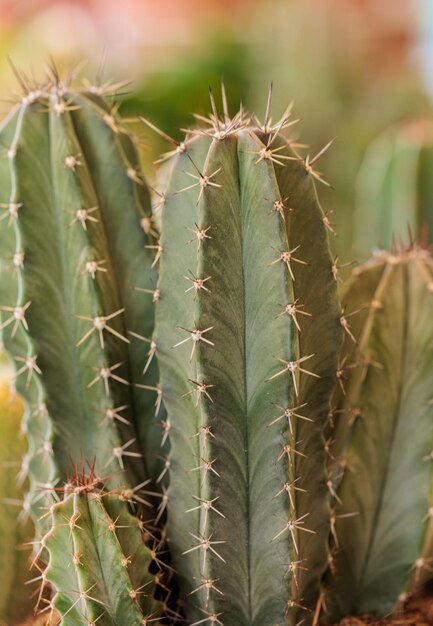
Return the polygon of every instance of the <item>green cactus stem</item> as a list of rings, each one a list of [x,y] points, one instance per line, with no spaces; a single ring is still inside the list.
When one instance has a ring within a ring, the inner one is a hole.
[[[152,494],[158,491],[156,483],[164,465],[161,432],[162,409],[154,349],[151,340],[154,316],[155,264],[155,235],[148,191],[139,169],[139,161],[134,142],[114,110],[104,99],[104,88],[74,89],[55,78],[44,85],[30,88],[2,124],[0,136],[5,158],[0,159],[0,215],[1,327],[6,347],[16,365],[16,386],[26,403],[25,427],[30,445],[25,463],[30,472],[30,505],[36,519],[56,485],[62,485],[74,467],[84,460],[94,463],[98,476],[111,475],[111,484],[145,485]]]
[[[322,435],[336,370],[341,333],[339,304],[328,245],[325,218],[318,202],[313,180],[321,177],[313,168],[317,159],[302,159],[292,148],[286,134],[292,123],[287,112],[276,125],[269,118],[270,99],[263,125],[241,112],[231,120],[225,104],[222,119],[215,110],[205,128],[191,130],[185,143],[174,142],[165,192],[159,191],[158,203],[162,211],[162,229],[159,289],[154,340],[161,371],[161,386],[170,424],[170,483],[168,497],[168,537],[188,621],[192,624],[223,624],[227,626],[271,626],[284,623],[310,623],[317,598],[320,578],[327,564],[328,496]]]
[[[42,572],[43,584],[50,583],[58,590],[46,609],[60,613],[62,626],[71,626],[95,624],[106,626],[142,626],[151,622],[156,623],[160,614],[160,604],[153,599],[154,576],[148,573],[152,556],[150,550],[145,546],[142,538],[143,526],[140,521],[126,511],[123,500],[114,492],[99,491],[89,480],[88,484],[75,484],[66,489],[64,499],[50,508],[51,529],[43,539],[49,558],[48,565]]]
[[[428,251],[416,247],[397,254],[378,252],[372,260],[355,270],[342,298],[346,314],[346,337],[339,377],[340,383],[329,433],[330,481],[334,486],[334,512],[332,520],[333,561],[331,571],[327,577],[325,603],[331,620],[351,614],[373,613],[384,616],[394,610],[408,593],[432,577],[432,523],[433,519],[432,478],[433,412],[431,378],[433,362],[433,262]]]

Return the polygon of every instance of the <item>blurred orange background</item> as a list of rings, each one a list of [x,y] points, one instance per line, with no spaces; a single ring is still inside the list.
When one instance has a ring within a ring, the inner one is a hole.
[[[295,113],[303,118],[302,138],[314,151],[335,135],[335,146],[324,162],[324,174],[332,181],[335,191],[322,196],[325,209],[333,209],[340,236],[332,243],[337,253],[350,255],[352,232],[352,209],[358,171],[367,146],[384,130],[401,120],[413,120],[430,115],[433,86],[433,7],[429,0],[213,0],[0,0],[0,114],[4,114],[17,91],[17,83],[6,57],[29,75],[42,76],[49,58],[53,58],[61,71],[84,66],[80,74],[94,79],[103,56],[105,60],[105,77],[115,80],[132,79],[132,86],[121,97],[121,111],[128,116],[145,115],[167,132],[179,137],[179,129],[192,122],[191,112],[205,113],[209,108],[208,84],[216,91],[222,76],[228,89],[231,107],[237,107],[241,98],[249,109],[263,110],[271,79],[274,83],[274,111],[277,116],[289,101],[295,100]],[[151,178],[154,172],[152,162],[164,146],[160,139],[142,130],[144,167]]]

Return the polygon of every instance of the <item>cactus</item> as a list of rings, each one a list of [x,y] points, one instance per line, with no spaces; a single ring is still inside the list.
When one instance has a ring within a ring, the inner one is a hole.
[[[152,557],[151,552],[143,543],[142,534],[144,527],[141,521],[127,512],[118,493],[99,491],[91,478],[80,478],[65,489],[65,498],[50,508],[51,528],[42,541],[49,554],[49,563],[42,573],[43,584],[50,582],[58,591],[46,608],[62,614],[62,626],[98,624],[110,626],[141,626],[155,620],[160,611],[159,603],[152,598],[154,577],[148,573]]]
[[[433,517],[432,478],[433,411],[431,381],[433,357],[433,260],[426,250],[415,247],[400,253],[378,253],[371,261],[356,269],[344,293],[346,329],[345,355],[339,367],[339,385],[333,417],[333,428],[329,428],[330,478],[334,483],[335,509],[332,521],[334,557],[327,585],[326,606],[332,618],[361,613],[388,614],[406,595],[432,576],[433,545],[432,540]]]
[[[23,438],[19,436],[20,426],[23,409],[22,404],[18,397],[12,395],[5,380],[0,379],[0,489],[0,500],[2,507],[2,512],[0,530],[0,622],[1,626],[16,624],[30,614],[32,609],[32,602],[25,584],[29,578],[29,551],[24,544],[32,540],[32,523],[23,521],[20,509],[23,487],[16,479],[16,467],[20,462],[25,450]]]
[[[433,197],[432,173],[433,159],[433,127],[430,120],[418,120],[404,123],[387,131],[377,138],[366,152],[358,177],[357,186],[357,206],[355,214],[353,246],[355,253],[367,258],[375,247],[389,248],[394,242],[407,241],[408,230],[416,240],[421,237],[430,244],[433,240],[433,213],[432,209]]]
[[[154,342],[161,372],[161,387],[166,408],[170,443],[170,483],[168,497],[168,536],[188,623],[264,626],[286,623],[309,623],[316,603],[320,578],[327,564],[327,534],[329,517],[322,432],[337,363],[341,329],[336,284],[327,239],[327,220],[318,203],[313,179],[322,180],[313,167],[318,157],[301,159],[285,136],[292,123],[287,112],[276,125],[269,118],[269,100],[264,124],[249,118],[241,111],[231,120],[224,99],[224,115],[220,118],[212,101],[213,113],[205,128],[190,130],[184,143],[173,142],[168,180],[164,190],[158,189],[158,204],[162,209],[162,236]]]
[[[32,487],[32,505],[39,497],[41,483],[55,485],[57,480],[64,481],[73,467],[85,459],[91,462],[96,458],[96,472],[101,475],[128,467],[133,485],[156,477],[160,469],[159,451],[161,426],[153,417],[155,397],[159,400],[156,366],[147,338],[152,334],[154,277],[152,273],[154,239],[148,192],[138,168],[138,157],[131,139],[102,98],[94,92],[74,92],[58,82],[29,92],[11,113],[2,129],[2,145],[7,146],[7,159],[2,162],[1,294],[4,341],[16,364],[17,374],[16,383],[28,406],[25,422],[30,444],[28,462]],[[113,481],[125,480],[117,475]]]
[[[0,164],[1,327],[5,344],[16,366],[15,384],[26,404],[23,428],[30,444],[23,465],[23,475],[28,472],[30,487],[24,506],[25,513],[32,512],[41,536],[50,527],[45,508],[59,500],[61,491],[77,467],[87,463],[108,488],[122,494],[125,517],[128,505],[145,518],[161,519],[165,505],[161,485],[165,467],[161,442],[161,408],[157,366],[150,338],[153,330],[155,280],[155,234],[148,190],[140,172],[138,155],[133,141],[113,108],[105,101],[103,86],[76,91],[53,75],[46,85],[29,87],[1,126],[0,141],[6,153]],[[44,544],[38,539],[34,548],[45,559]],[[60,554],[61,561],[65,566],[67,554]]]

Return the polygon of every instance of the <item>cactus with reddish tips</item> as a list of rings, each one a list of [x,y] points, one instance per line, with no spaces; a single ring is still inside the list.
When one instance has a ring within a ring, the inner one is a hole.
[[[418,247],[399,254],[378,253],[371,261],[355,270],[343,298],[347,318],[344,358],[340,368],[340,384],[329,429],[330,481],[335,498],[332,524],[333,561],[326,583],[325,605],[332,619],[351,614],[371,613],[385,615],[392,611],[407,593],[432,577],[432,478],[433,410],[431,386],[433,359],[433,262],[428,252]]]
[[[433,213],[432,209],[433,197],[432,175],[433,161],[433,126],[430,120],[419,120],[404,123],[387,131],[378,137],[367,150],[357,179],[357,206],[355,216],[353,246],[356,253],[368,256],[375,247],[389,248],[395,242],[407,241],[409,232],[416,240],[420,237],[429,243],[433,242]]]
[[[49,561],[41,576],[43,585],[51,583],[57,591],[47,608],[62,615],[62,626],[92,625],[113,626],[143,626],[160,614],[160,605],[153,598],[154,577],[148,571],[153,556],[142,540],[143,524],[128,512],[116,493],[100,491],[92,485],[73,485],[60,503],[53,504],[50,511],[51,521],[50,529],[42,541],[49,554]]]
[[[155,342],[161,373],[161,386],[170,424],[170,484],[168,496],[168,537],[189,623],[231,626],[259,626],[312,621],[321,577],[327,564],[328,504],[322,433],[335,376],[341,332],[339,307],[327,237],[325,218],[317,199],[313,179],[322,180],[314,168],[316,159],[302,159],[292,148],[286,134],[291,122],[287,114],[275,125],[269,119],[269,102],[264,124],[239,113],[231,120],[225,105],[221,119],[213,103],[213,113],[205,128],[191,130],[185,143],[175,143],[165,192],[159,191],[158,205],[162,206],[162,231]]]

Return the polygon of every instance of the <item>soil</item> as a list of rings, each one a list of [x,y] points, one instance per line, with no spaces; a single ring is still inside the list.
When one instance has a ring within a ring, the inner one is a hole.
[[[342,620],[337,626],[433,626],[433,595],[424,593],[415,596],[409,600],[401,613],[387,619],[379,619],[368,616],[349,617]]]
[[[433,592],[416,595],[409,599],[401,613],[387,619],[379,619],[368,616],[348,617],[342,620],[339,624],[333,626],[433,626]],[[47,626],[46,617],[40,616],[39,620],[32,618],[27,621],[20,624],[20,626]],[[52,626],[59,622],[52,621]]]

